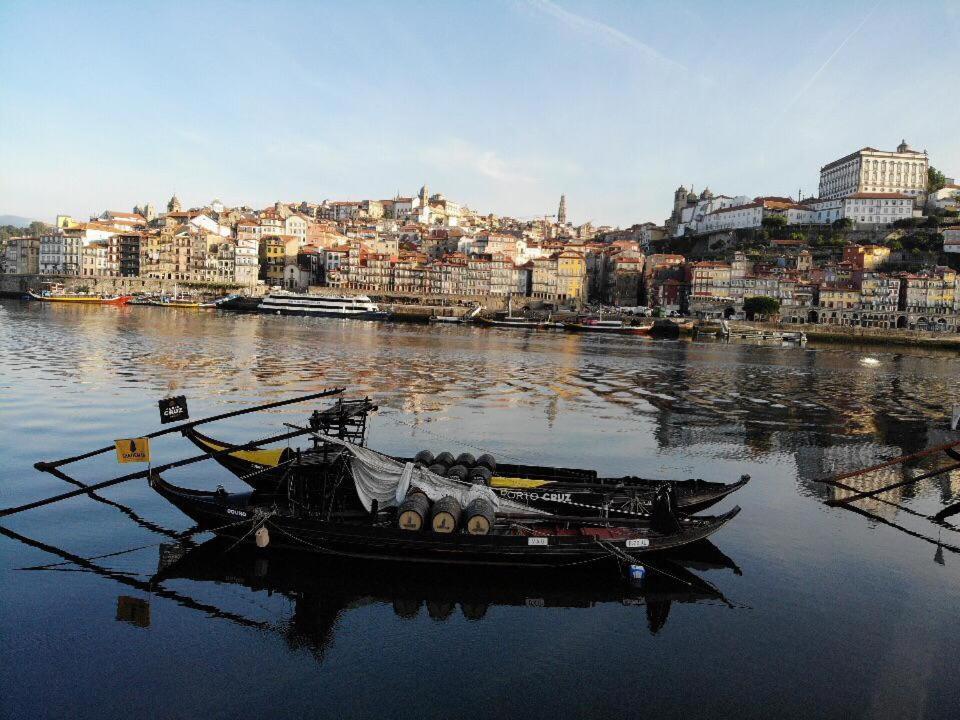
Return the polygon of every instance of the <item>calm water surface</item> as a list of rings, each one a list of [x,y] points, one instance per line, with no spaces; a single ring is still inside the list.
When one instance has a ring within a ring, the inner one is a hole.
[[[0,535],[0,717],[18,718],[459,717],[827,717],[955,718],[960,704],[960,534],[925,519],[960,494],[959,472],[856,503],[869,516],[823,505],[832,493],[815,479],[946,441],[950,405],[960,400],[958,355],[831,347],[795,349],[329,320],[220,315],[147,307],[87,308],[2,301],[0,313],[0,506],[12,506],[69,488],[31,465],[156,429],[158,397],[184,393],[195,417],[338,385],[379,401],[368,442],[386,452],[486,450],[506,459],[595,468],[603,473],[731,481],[748,472],[754,480],[717,510],[739,503],[744,511],[707,547],[674,562],[708,586],[653,581],[639,590],[609,576],[505,577],[437,570],[409,572],[203,546],[157,573],[170,535],[192,524],[139,481],[8,518]],[[284,431],[282,423],[303,421],[305,407],[208,425],[210,435],[240,441]],[[241,489],[240,482],[210,462],[168,473],[169,480],[192,487]],[[885,470],[857,482],[870,489],[948,462],[931,457],[914,466]],[[121,473],[111,456],[72,466],[77,478],[91,483]],[[186,439],[170,437],[154,442],[154,457],[161,461],[194,454]]]

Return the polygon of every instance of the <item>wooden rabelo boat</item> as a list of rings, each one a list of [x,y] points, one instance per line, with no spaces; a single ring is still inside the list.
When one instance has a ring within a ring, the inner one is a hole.
[[[435,456],[427,451],[422,451],[414,457],[393,457],[399,461],[420,463],[438,474],[457,474],[490,487],[501,497],[557,512],[573,511],[579,513],[607,508],[615,515],[626,516],[649,513],[656,491],[669,486],[676,511],[690,514],[706,510],[747,484],[749,476],[744,474],[737,482],[725,483],[691,479],[675,481],[648,479],[631,476],[603,478],[594,470],[502,463],[484,455],[476,458],[468,454],[439,453]],[[204,451],[219,452],[216,461],[256,490],[267,492],[282,492],[295,457],[302,471],[322,472],[324,467],[342,462],[342,448],[318,441],[312,448],[301,451],[290,448],[266,448],[244,449],[231,453],[222,453],[234,445],[205,435],[191,426],[183,434]],[[348,439],[362,446],[365,442],[366,413],[376,409],[368,400],[339,401],[329,409],[312,414],[309,427],[330,435]]]
[[[411,463],[403,464],[365,448],[343,444],[350,452],[350,474],[341,466],[324,466],[325,472],[300,473],[294,461],[285,494],[255,491],[242,493],[192,490],[174,485],[151,473],[150,486],[203,528],[234,541],[335,555],[420,562],[508,566],[559,567],[604,560],[627,564],[638,563],[637,556],[681,547],[708,538],[739,512],[739,506],[716,517],[689,517],[673,513],[666,491],[658,495],[652,514],[627,519],[598,515],[556,515],[496,496],[491,489],[435,475]],[[428,498],[421,507],[418,522],[411,522],[411,499]],[[470,513],[481,507],[491,508],[484,523],[474,523]]]

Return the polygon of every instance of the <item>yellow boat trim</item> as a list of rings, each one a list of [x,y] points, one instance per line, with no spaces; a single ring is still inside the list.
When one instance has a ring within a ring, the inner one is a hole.
[[[233,457],[262,466],[275,467],[280,463],[284,448],[278,449],[239,450],[228,455]],[[227,446],[205,441],[199,438],[197,438],[203,445],[215,451],[227,450]]]
[[[44,296],[39,298],[44,301],[53,302],[84,303],[98,303],[102,302],[102,298],[95,296],[85,297],[63,296]]]
[[[490,481],[490,487],[523,488],[527,489],[536,488],[551,484],[553,481],[531,479],[527,478],[509,477],[492,477]]]

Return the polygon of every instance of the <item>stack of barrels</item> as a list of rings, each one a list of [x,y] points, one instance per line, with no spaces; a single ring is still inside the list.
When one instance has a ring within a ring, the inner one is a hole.
[[[444,496],[433,502],[419,489],[412,487],[399,507],[398,522],[400,529],[413,532],[423,531],[429,525],[431,531],[438,534],[448,534],[463,532],[473,535],[488,535],[492,530],[495,516],[493,504],[485,498],[475,497],[464,509],[456,497],[450,495]],[[438,475],[476,484],[487,484],[496,466],[493,456],[485,455],[475,458],[467,452],[455,458],[451,453],[443,452],[436,456],[428,451],[423,451],[415,457],[416,462]]]
[[[423,531],[428,525],[433,533],[448,534],[459,532],[476,535],[485,535],[491,532],[494,522],[494,508],[491,502],[484,498],[475,498],[464,508],[455,496],[444,496],[433,502],[419,489],[411,488],[399,509],[398,522],[400,529],[415,532]],[[472,454],[465,452],[457,456],[445,451],[435,455],[428,450],[422,450],[414,459],[416,463],[439,476],[474,484],[487,485],[496,468],[496,462],[493,456],[485,454],[475,458]]]
[[[475,484],[488,485],[496,469],[497,465],[495,458],[487,453],[475,458],[471,453],[465,452],[455,457],[452,453],[445,451],[435,455],[428,450],[423,450],[414,457],[415,462],[437,475]]]
[[[450,495],[444,496],[433,502],[419,489],[411,488],[399,508],[398,525],[401,530],[416,532],[423,531],[428,525],[433,532],[439,534],[451,534],[461,531],[473,535],[488,535],[493,528],[495,511],[492,503],[485,498],[480,497],[474,498],[464,509],[456,497]]]

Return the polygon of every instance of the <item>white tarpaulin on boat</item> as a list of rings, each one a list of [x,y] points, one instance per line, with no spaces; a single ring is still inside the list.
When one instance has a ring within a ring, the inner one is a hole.
[[[411,463],[403,463],[373,450],[353,444],[337,438],[317,433],[319,437],[325,441],[341,446],[351,453],[351,469],[358,495],[364,507],[369,511],[372,507],[372,501],[376,499],[380,508],[399,505],[405,497],[409,488],[414,487],[423,492],[432,502],[446,496],[454,496],[464,508],[476,497],[486,498],[496,510],[545,515],[549,513],[518,502],[502,498],[491,488],[437,475],[422,467]]]

